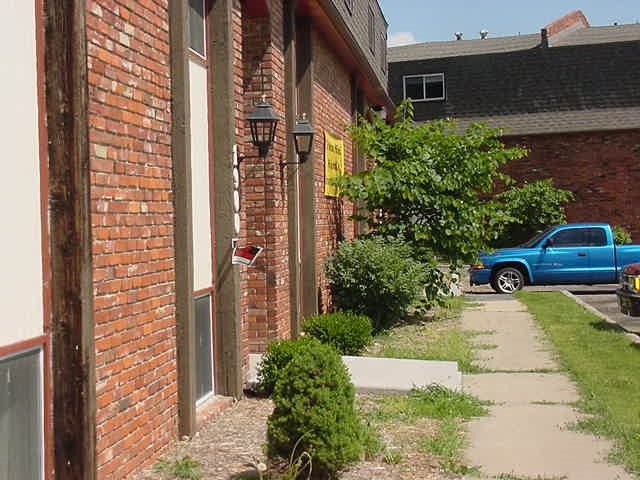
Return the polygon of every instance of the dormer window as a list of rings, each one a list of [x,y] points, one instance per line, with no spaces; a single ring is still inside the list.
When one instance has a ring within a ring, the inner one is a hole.
[[[409,75],[403,77],[403,90],[405,99],[410,99],[415,102],[424,101],[430,101],[445,100],[444,73],[438,73],[436,74]]]

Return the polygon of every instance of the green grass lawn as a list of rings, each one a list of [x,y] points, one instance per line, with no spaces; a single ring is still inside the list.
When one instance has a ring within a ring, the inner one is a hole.
[[[442,469],[448,472],[459,474],[473,473],[475,469],[464,464],[462,460],[462,452],[464,448],[464,430],[462,424],[464,420],[487,414],[486,404],[467,394],[450,390],[436,385],[431,385],[414,389],[406,395],[380,395],[369,398],[370,405],[367,412],[364,416],[369,424],[379,426],[385,424],[409,424],[414,423],[421,418],[429,418],[436,421],[437,425],[435,434],[417,436],[419,448],[437,458]]]
[[[442,470],[458,474],[472,473],[474,469],[464,464],[461,457],[464,446],[464,431],[463,422],[469,418],[486,414],[486,405],[470,395],[436,386],[427,386],[415,389],[407,395],[381,395],[375,397],[365,417],[373,425],[411,424],[422,418],[432,419],[436,425],[435,432],[420,434],[417,439],[419,449],[436,457]],[[475,349],[471,341],[476,332],[464,332],[459,329],[459,318],[464,307],[471,306],[463,297],[452,297],[447,300],[444,306],[436,309],[423,316],[417,315],[408,322],[396,325],[387,331],[376,336],[372,345],[365,354],[371,356],[428,360],[442,360],[457,361],[461,372],[478,372],[479,368],[474,365]],[[402,462],[401,452],[390,451],[389,462]]]
[[[580,389],[581,398],[578,407],[590,417],[579,423],[578,428],[612,439],[616,443],[611,460],[624,464],[634,474],[640,474],[640,344],[633,343],[617,325],[609,324],[559,292],[519,292],[516,297],[523,301],[556,348],[562,366],[568,370]]]

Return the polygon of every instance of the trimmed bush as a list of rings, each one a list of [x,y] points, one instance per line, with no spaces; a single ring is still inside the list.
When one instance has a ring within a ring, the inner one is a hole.
[[[372,324],[370,318],[364,315],[359,315],[349,312],[341,312],[337,312],[311,316],[304,320],[302,327],[304,332],[310,336],[316,338],[321,342],[333,346],[341,355],[358,355],[372,340]]]
[[[302,337],[298,339],[278,340],[269,344],[258,368],[258,390],[263,394],[269,396],[273,393],[274,388],[279,376],[287,365],[300,349],[304,348],[304,344],[312,340],[310,337]]]
[[[414,259],[411,247],[401,240],[374,237],[365,239],[358,239],[341,243],[333,256],[327,260],[326,272],[335,306],[339,309],[365,315],[372,319],[374,331],[378,331],[388,327],[406,315],[408,307],[415,301],[424,285],[427,271],[426,266]]]
[[[312,459],[311,463],[314,475],[319,474],[324,478],[331,477],[349,463],[358,460],[363,452],[364,429],[355,410],[355,391],[346,368],[335,349],[312,338],[312,341],[301,342],[298,350],[279,376],[272,397],[275,407],[267,422],[267,451],[270,458],[279,457],[287,459],[295,449],[295,456],[307,451]]]

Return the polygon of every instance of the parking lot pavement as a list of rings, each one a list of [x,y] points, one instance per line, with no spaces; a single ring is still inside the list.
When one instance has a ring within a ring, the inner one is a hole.
[[[526,291],[567,291],[578,301],[593,309],[611,321],[618,324],[627,331],[640,336],[640,317],[633,317],[622,314],[619,310],[615,291],[618,284],[611,284],[607,285],[592,285],[594,286],[583,285],[539,286],[524,287]],[[510,298],[510,295],[498,294],[493,291],[489,286],[475,286],[466,288],[465,294],[473,301],[481,301],[502,300]]]
[[[572,291],[568,290],[576,299],[593,308],[598,312],[606,317],[611,321],[619,325],[628,332],[633,333],[640,336],[640,317],[631,317],[620,312],[618,307],[617,298],[614,292],[591,293],[582,291]]]

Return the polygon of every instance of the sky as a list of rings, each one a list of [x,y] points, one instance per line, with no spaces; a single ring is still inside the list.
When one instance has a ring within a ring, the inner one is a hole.
[[[389,46],[419,42],[441,41],[454,40],[454,32],[462,32],[464,39],[478,39],[480,30],[486,29],[491,37],[538,33],[542,27],[574,10],[581,10],[592,26],[635,23],[640,22],[640,0],[437,0],[378,0],[389,25],[388,36]]]

